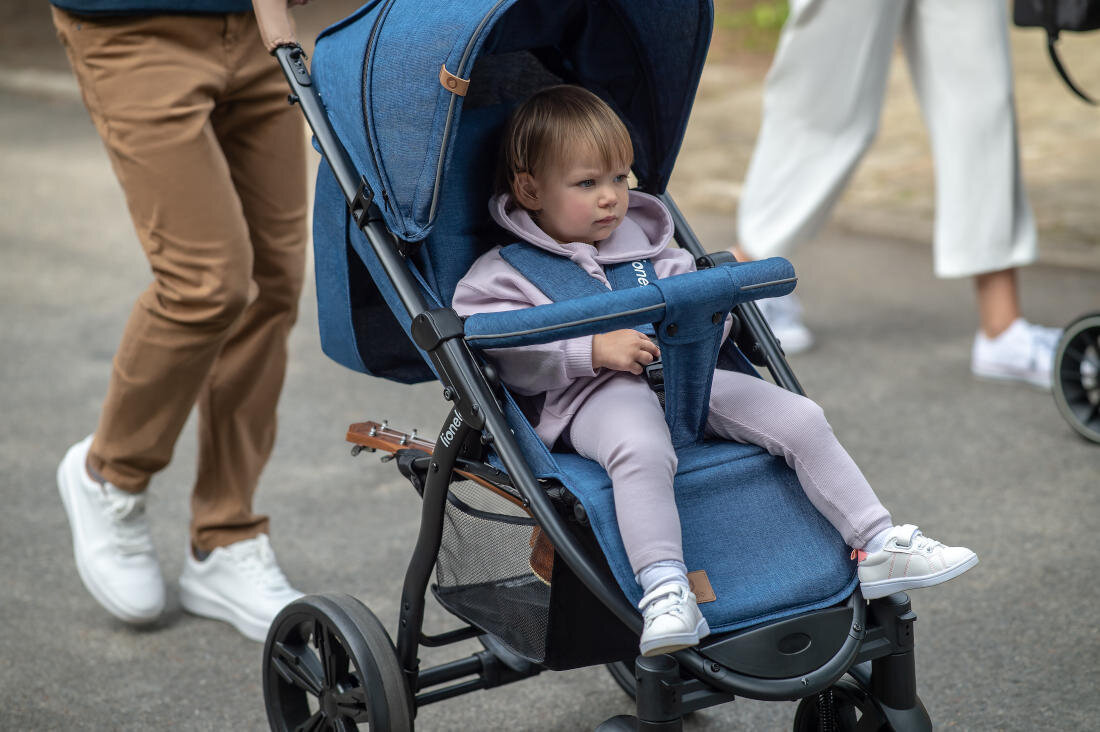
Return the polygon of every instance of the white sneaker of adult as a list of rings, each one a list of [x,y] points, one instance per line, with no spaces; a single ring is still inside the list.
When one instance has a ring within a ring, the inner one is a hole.
[[[802,317],[802,305],[797,297],[793,293],[779,297],[757,300],[757,305],[787,355],[796,354],[809,350],[814,344],[813,336],[804,323]]]
[[[181,606],[190,613],[227,622],[249,639],[260,642],[264,641],[271,622],[283,607],[303,595],[291,586],[278,565],[267,535],[261,534],[256,537],[215,549],[202,561],[196,559],[192,550],[188,549],[184,568],[179,581]]]
[[[980,330],[973,341],[971,370],[973,374],[981,378],[1005,381],[1021,381],[1049,391],[1052,386],[1054,352],[1063,330],[1035,325],[1022,318],[1017,318],[1005,331],[993,338],[986,337]]]
[[[145,510],[145,495],[126,492],[109,483],[100,483],[89,476],[86,467],[86,459],[93,437],[89,436],[68,449],[57,470],[58,487],[70,524],[76,566],[82,582],[95,599],[114,616],[127,623],[144,624],[156,620],[162,613],[165,603],[165,586],[153,545]]]
[[[915,525],[908,524],[891,529],[884,546],[881,550],[866,555],[858,564],[858,575],[863,596],[867,599],[875,599],[895,593],[940,584],[960,575],[978,563],[978,556],[968,548],[947,546],[937,541],[924,536]]]
[[[675,582],[661,585],[642,598],[639,604],[644,620],[644,629],[640,639],[640,649],[643,656],[655,656],[673,652],[695,645],[710,633],[708,623],[699,610],[695,596],[685,585]]]

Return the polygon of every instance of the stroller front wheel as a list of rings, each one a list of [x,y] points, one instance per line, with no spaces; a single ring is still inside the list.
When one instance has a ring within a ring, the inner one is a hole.
[[[1070,425],[1082,436],[1095,442],[1100,442],[1100,312],[1094,312],[1079,318],[1067,326],[1055,350],[1053,381],[1054,398],[1059,410]]]
[[[369,609],[352,596],[335,594],[306,596],[290,604],[279,613],[269,630],[264,649],[263,683],[265,704],[271,730],[324,729],[352,730],[362,723],[368,723],[370,729],[405,732],[413,729],[412,703],[392,642],[383,626]]]
[[[796,711],[793,727],[794,732],[855,732],[859,730],[892,730],[885,716],[867,691],[858,684],[845,678],[819,694],[801,700]]]

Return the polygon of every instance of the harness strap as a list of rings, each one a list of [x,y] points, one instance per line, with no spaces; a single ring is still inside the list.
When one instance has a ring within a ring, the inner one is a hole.
[[[567,258],[544,250],[527,242],[516,242],[501,249],[501,257],[553,302],[558,302],[606,292],[605,286],[574,261]],[[649,285],[658,278],[649,258],[635,261],[609,264],[603,268],[612,289],[617,290]],[[651,324],[637,328],[641,332],[653,338],[656,334]]]

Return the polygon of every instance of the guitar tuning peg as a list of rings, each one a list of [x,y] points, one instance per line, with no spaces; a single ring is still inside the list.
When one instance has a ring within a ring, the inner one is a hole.
[[[414,427],[411,432],[411,439],[415,440],[417,437],[418,430]]]
[[[370,437],[374,437],[376,436],[378,431],[376,426],[372,426],[370,429],[369,434]]]
[[[408,444],[410,436],[406,433],[403,433],[401,438],[399,442],[400,445],[404,446]]]
[[[388,420],[384,419],[381,424],[381,429],[385,430],[386,429],[388,428]]]

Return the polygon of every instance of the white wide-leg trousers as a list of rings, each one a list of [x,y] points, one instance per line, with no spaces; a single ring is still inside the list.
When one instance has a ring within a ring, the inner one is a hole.
[[[934,273],[940,277],[961,277],[1033,263],[1037,253],[1035,224],[1021,179],[1006,12],[1004,0],[791,0],[791,8],[765,88],[762,125],[743,190],[738,217],[739,244],[753,257],[784,256],[818,232],[877,130],[895,40],[900,37],[931,141],[935,172]]]

